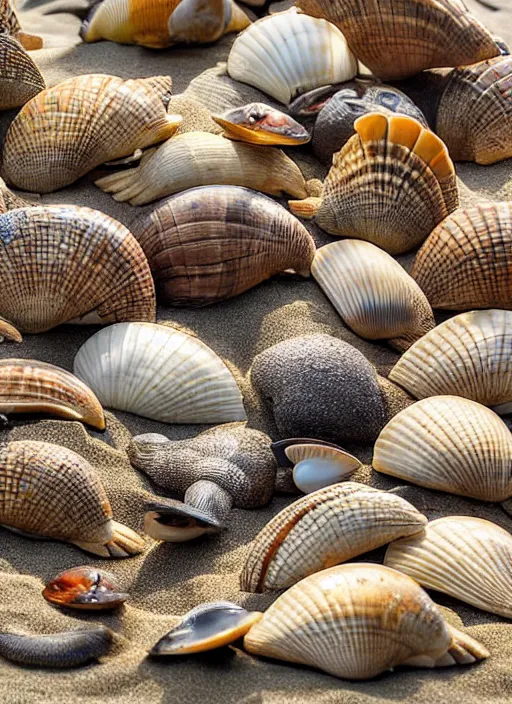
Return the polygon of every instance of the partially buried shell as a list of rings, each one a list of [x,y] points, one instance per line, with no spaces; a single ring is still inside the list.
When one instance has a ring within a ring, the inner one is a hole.
[[[171,91],[172,82],[170,77],[155,77],[143,79],[123,80],[113,76],[98,74],[89,74],[68,79],[40,93],[25,105],[10,125],[4,144],[2,174],[7,182],[24,190],[45,193],[67,186],[102,163],[130,155],[136,150],[164,141],[173,135],[181,122],[181,117],[166,114],[166,107]]]
[[[16,39],[6,34],[0,34],[0,110],[12,109],[23,105],[45,88],[45,82],[39,70],[29,55]]]
[[[0,34],[12,35],[26,50],[36,50],[42,48],[43,44],[43,40],[38,36],[23,32],[10,0],[0,0]]]
[[[116,201],[127,201],[134,205],[143,205],[174,193],[198,186],[222,184],[243,186],[272,195],[287,193],[306,195],[305,180],[298,166],[279,149],[235,142],[214,134],[199,132],[189,132],[169,140],[156,150],[152,150],[143,157],[138,167],[106,176],[95,182],[101,189],[112,194]]]
[[[421,486],[491,502],[501,502],[512,496],[512,435],[503,421],[488,408],[470,400],[454,396],[434,396],[417,402],[397,414],[381,432],[374,447],[373,466],[376,470]]]
[[[84,610],[105,610],[117,608],[126,601],[129,595],[120,591],[116,577],[109,572],[89,566],[83,566],[70,569],[60,573],[47,584],[42,593],[43,597],[49,602],[55,605],[68,608]]]
[[[36,667],[69,668],[87,664],[107,654],[113,641],[113,632],[105,626],[96,627],[46,635],[31,635],[5,631],[0,633],[0,656],[21,665]]]
[[[269,145],[285,145],[290,146],[303,144],[310,141],[311,137],[305,128],[288,115],[263,103],[250,103],[240,108],[231,109],[220,115],[212,115],[213,119],[223,128],[227,137],[235,140],[254,144]]]
[[[189,190],[165,200],[132,226],[132,231],[144,250],[156,281],[161,299],[168,305],[203,306],[227,299],[242,293],[270,277],[286,270],[292,270],[304,277],[308,277],[315,250],[314,241],[301,223],[283,207],[264,195],[235,186],[209,186]]]
[[[346,324],[363,338],[374,340],[387,339],[393,347],[404,350],[434,327],[435,321],[429,302],[417,284],[391,256],[368,242],[357,240],[342,240],[327,245],[317,250],[312,267],[313,275]]]
[[[74,361],[74,373],[92,388],[104,406],[121,410],[168,423],[219,423],[246,419],[241,393],[233,376],[222,360],[206,345],[197,338],[167,326],[147,323],[113,325],[93,335],[79,350]]]

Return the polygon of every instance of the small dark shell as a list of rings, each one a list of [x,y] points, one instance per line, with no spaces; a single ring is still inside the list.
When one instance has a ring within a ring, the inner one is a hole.
[[[83,566],[64,571],[59,574],[47,584],[42,594],[45,599],[55,605],[74,609],[91,610],[113,609],[121,605],[128,598],[128,594],[120,592],[115,575],[106,571],[87,566]]]
[[[108,652],[113,640],[113,631],[103,626],[99,626],[94,628],[77,630],[49,635],[29,635],[5,632],[0,634],[0,655],[5,658],[21,665],[56,668],[69,668],[86,664],[99,658]]]

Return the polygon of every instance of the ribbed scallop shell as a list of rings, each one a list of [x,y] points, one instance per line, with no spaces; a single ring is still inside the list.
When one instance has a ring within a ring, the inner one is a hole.
[[[95,334],[79,350],[74,361],[74,373],[92,388],[104,406],[125,411],[169,423],[221,423],[246,419],[242,398],[234,377],[221,359],[199,339],[167,326],[143,323],[113,325]]]
[[[352,79],[357,74],[357,61],[349,49],[342,33],[333,24],[298,13],[293,9],[286,12],[273,14],[254,23],[235,40],[228,58],[227,69],[231,78],[256,87],[284,104],[288,104],[296,95],[326,84],[337,83]]]
[[[512,535],[492,522],[469,516],[448,516],[428,523],[422,533],[396,541],[390,545],[385,556],[385,564],[408,575],[425,587],[446,593],[479,608],[512,619]]]
[[[237,185],[277,196],[287,192],[299,197],[306,197],[306,188],[304,178],[298,166],[282,151],[273,147],[264,147],[235,142],[218,135],[200,132],[190,132],[175,137],[145,156],[137,168],[119,172],[99,179],[96,184],[105,191],[113,194],[115,200],[128,201],[133,205],[143,205],[171,194],[201,185]]]
[[[477,308],[499,308],[512,309],[512,204],[508,202],[496,203],[489,202],[469,208],[460,208],[434,229],[417,254],[410,273],[424,292],[433,308],[456,310],[471,310]]]
[[[382,79],[399,79],[414,75],[427,68],[459,66],[476,63],[499,55],[499,48],[491,35],[477,19],[469,13],[462,0],[350,0],[298,0],[296,4],[304,11],[316,17],[322,17],[334,23],[344,34],[351,49],[372,73]]]
[[[4,144],[2,174],[7,182],[24,190],[42,193],[51,192],[70,184],[100,164],[132,154],[136,150],[162,141],[173,135],[180,122],[175,116],[167,115],[164,102],[170,95],[172,82],[170,77],[157,77],[124,81],[116,77],[99,74],[89,74],[68,79],[40,93],[25,105],[10,125]]]
[[[283,207],[271,199],[250,190],[232,186],[210,186],[192,189],[165,200],[132,226],[132,231],[144,250],[158,286],[162,300],[168,305],[203,306],[236,296],[275,274],[290,269],[308,277],[315,250],[314,241],[301,223]]]
[[[317,250],[312,267],[313,276],[347,325],[363,338],[374,340],[387,339],[397,349],[406,349],[435,326],[432,308],[419,287],[398,262],[385,252],[368,242],[357,240],[339,240]]]
[[[149,266],[140,245],[125,227],[103,213],[87,208],[54,205],[12,210],[0,216],[0,285],[6,293],[0,300],[0,314],[23,332],[43,332],[65,322],[107,323],[128,320],[153,321],[155,316],[155,294]]]
[[[417,402],[396,415],[381,432],[374,447],[373,466],[376,470],[424,487],[491,502],[501,502],[512,496],[512,435],[503,421],[487,407],[470,400],[454,396],[434,396]]]
[[[39,70],[29,55],[16,39],[6,34],[0,34],[0,110],[12,109],[23,105],[45,88],[45,82]]]

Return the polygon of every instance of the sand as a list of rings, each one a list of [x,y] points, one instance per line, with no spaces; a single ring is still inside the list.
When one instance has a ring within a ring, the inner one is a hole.
[[[490,659],[479,666],[436,671],[402,670],[366,683],[345,682],[316,671],[255,659],[236,647],[207,656],[158,663],[145,660],[146,650],[176,622],[179,615],[205,600],[230,599],[253,608],[264,609],[275,597],[249,595],[238,592],[238,577],[248,544],[265,523],[292,499],[281,496],[259,511],[233,510],[229,528],[219,537],[182,545],[158,544],[147,538],[145,554],[125,561],[101,561],[63,543],[31,541],[0,529],[0,628],[15,628],[32,633],[46,633],[78,627],[83,623],[105,623],[117,633],[113,652],[102,663],[71,671],[28,670],[0,661],[0,701],[10,704],[60,704],[64,701],[110,704],[194,704],[198,702],[260,704],[309,701],[366,704],[373,702],[508,702],[512,670],[512,624],[438,594],[433,595],[445,608],[452,623],[462,625],[492,651]],[[361,340],[346,328],[315,282],[276,278],[231,301],[201,310],[158,309],[158,321],[169,321],[195,333],[230,364],[243,391],[251,426],[276,434],[269,418],[264,415],[250,382],[249,371],[254,356],[277,342],[303,334],[324,332],[357,346],[385,378],[398,356],[388,347]],[[129,77],[172,74],[175,94],[184,92],[201,73],[226,60],[232,36],[208,47],[158,52],[104,42],[93,45],[81,44],[76,34],[87,3],[83,0],[27,0],[19,15],[26,30],[43,34],[47,47],[32,54],[50,86],[72,75],[97,72]],[[15,420],[8,434],[11,439],[29,438],[57,442],[83,454],[101,474],[117,519],[142,532],[142,491],[151,488],[147,479],[130,466],[124,451],[131,434],[160,431],[172,439],[194,436],[201,428],[194,426],[169,426],[117,412],[108,414],[107,434],[89,433],[80,423],[49,420]],[[50,606],[40,597],[44,582],[63,569],[88,563],[114,570],[131,594],[129,603],[113,615],[67,615]],[[0,356],[40,359],[70,369],[77,349],[97,328],[65,326],[42,335],[27,335],[22,346],[1,345]],[[512,531],[512,521],[501,508],[411,487],[399,490],[431,519],[448,514],[475,515],[490,519]],[[512,198],[510,162],[488,167],[457,164],[463,203]],[[72,203],[97,208],[129,225],[140,212],[130,206],[117,204],[85,178],[71,187],[42,198],[43,203]],[[496,10],[488,9],[476,0],[465,1],[492,30],[512,41],[510,0],[491,0]],[[200,99],[213,111],[223,99],[222,80],[218,69],[207,75],[206,88],[199,78],[176,104],[191,107],[190,98]],[[367,464],[355,478],[378,487],[393,488],[398,481],[375,474]],[[326,173],[303,149],[299,162],[308,178]],[[383,381],[389,411],[394,412],[403,405],[404,397]],[[205,114],[187,117],[187,125],[215,129]],[[354,449],[365,463],[371,461],[371,446]],[[310,228],[318,246],[332,240],[322,232]],[[0,115],[0,133],[4,133],[13,113]],[[241,87],[241,95],[253,100],[254,91]],[[381,560],[382,550],[368,557]],[[411,256],[400,259],[408,267]]]

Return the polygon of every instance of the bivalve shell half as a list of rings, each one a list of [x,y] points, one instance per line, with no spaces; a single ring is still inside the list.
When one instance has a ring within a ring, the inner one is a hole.
[[[311,493],[325,487],[342,481],[363,465],[357,458],[340,448],[318,442],[310,442],[304,441],[291,444],[284,448],[284,453],[288,461],[293,464],[293,481],[296,487],[305,493]],[[272,447],[277,456],[275,442]]]
[[[117,578],[112,573],[89,566],[70,568],[60,573],[50,580],[43,590],[42,595],[45,600],[57,606],[74,609],[85,610],[108,610],[117,608],[127,600],[130,595],[120,591]]]
[[[290,116],[263,103],[250,103],[245,106],[229,110],[220,115],[212,115],[213,120],[223,128],[225,136],[235,140],[254,144],[295,146],[309,142],[311,138],[307,130]]]
[[[45,82],[39,70],[27,52],[15,38],[6,34],[0,34],[0,110],[7,110],[22,106],[41,91],[45,89]]]

